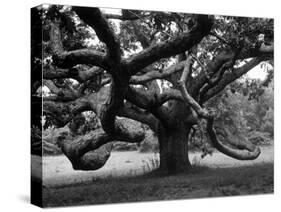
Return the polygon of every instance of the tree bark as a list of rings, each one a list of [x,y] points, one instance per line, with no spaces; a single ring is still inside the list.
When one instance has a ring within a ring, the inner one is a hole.
[[[175,173],[184,171],[188,171],[191,166],[188,155],[188,136],[190,131],[190,127],[183,125],[185,124],[179,124],[181,125],[174,128],[160,127],[159,128],[158,136],[160,148],[160,171],[167,173]]]

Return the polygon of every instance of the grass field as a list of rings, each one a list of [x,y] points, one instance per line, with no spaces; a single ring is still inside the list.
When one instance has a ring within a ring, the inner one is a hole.
[[[190,172],[167,176],[158,175],[157,171],[153,171],[156,167],[157,154],[142,154],[135,152],[119,152],[112,155],[106,166],[99,170],[88,172],[78,171],[73,171],[70,165],[64,156],[48,157],[43,159],[44,168],[43,173],[44,190],[43,191],[44,201],[44,206],[59,206],[93,204],[144,201],[197,198],[220,196],[241,195],[273,193],[273,148],[264,148],[261,155],[257,160],[251,161],[238,161],[225,156],[219,153],[207,157],[202,160],[198,153],[192,153],[190,157],[195,166]]]

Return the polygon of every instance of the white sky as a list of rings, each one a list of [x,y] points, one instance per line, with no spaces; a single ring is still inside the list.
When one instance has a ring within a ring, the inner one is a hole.
[[[257,79],[264,80],[266,76],[266,71],[259,66],[261,65],[259,65],[255,67],[246,74],[246,78],[247,77],[254,79]]]

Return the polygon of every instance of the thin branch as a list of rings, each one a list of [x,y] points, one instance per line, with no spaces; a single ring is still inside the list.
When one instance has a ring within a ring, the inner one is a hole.
[[[190,56],[187,60],[186,65],[182,73],[182,75],[178,83],[179,83],[179,88],[181,92],[182,96],[184,100],[187,104],[188,105],[195,110],[200,117],[208,118],[209,116],[208,112],[205,110],[201,108],[201,107],[193,98],[188,92],[186,88],[187,77],[188,77],[190,70],[191,72],[190,67],[191,60]]]
[[[208,80],[208,83],[203,86],[200,90],[199,95],[199,104],[201,105],[203,102],[203,98],[207,91],[209,90],[218,84],[220,80],[222,80],[224,74],[227,69],[231,67],[230,66],[229,63],[224,63],[220,69],[219,70],[216,77]]]

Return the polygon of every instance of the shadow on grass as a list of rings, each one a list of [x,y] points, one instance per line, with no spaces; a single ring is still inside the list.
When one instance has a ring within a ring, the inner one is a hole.
[[[201,166],[196,166],[187,172],[165,175],[157,170],[148,173],[141,176],[127,177],[120,177],[118,178],[110,177],[102,179],[96,179],[89,183],[75,184],[61,187],[49,188],[45,188],[43,192],[45,206],[60,206],[75,205],[94,204],[113,203],[147,201],[164,200],[226,196],[256,194],[273,193],[273,163],[263,163],[258,165],[229,168],[212,168]]]

